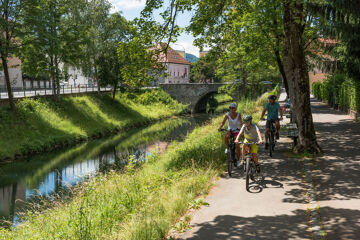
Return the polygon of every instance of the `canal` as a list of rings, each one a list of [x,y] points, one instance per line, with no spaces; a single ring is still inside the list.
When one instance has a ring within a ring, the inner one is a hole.
[[[109,137],[96,140],[77,145],[69,148],[58,150],[50,153],[37,155],[30,158],[10,163],[4,165],[0,165],[0,217],[1,221],[0,226],[14,226],[21,221],[21,215],[29,209],[35,203],[39,203],[39,199],[45,199],[50,200],[55,199],[59,195],[63,196],[70,192],[77,185],[97,175],[98,173],[105,172],[111,169],[120,170],[125,166],[130,158],[140,161],[146,161],[147,156],[155,152],[159,153],[165,150],[169,143],[176,140],[181,144],[187,133],[192,131],[195,127],[203,124],[210,119],[208,114],[200,114],[190,117],[176,117],[156,123],[146,127],[125,131]]]

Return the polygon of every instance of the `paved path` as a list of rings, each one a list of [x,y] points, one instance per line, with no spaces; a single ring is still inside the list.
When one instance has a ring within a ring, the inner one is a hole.
[[[313,99],[312,103],[313,115],[316,129],[318,133],[318,140],[325,153],[323,157],[317,158],[312,168],[312,173],[313,183],[316,190],[316,196],[320,209],[320,213],[327,239],[360,239],[360,123],[356,123],[347,115],[331,109],[322,103]]]
[[[304,239],[319,239],[315,234],[309,228],[306,193],[309,188],[303,176],[304,162],[300,159],[286,157],[291,143],[285,138],[281,138],[272,159],[268,158],[268,154],[262,147],[260,151],[261,166],[265,176],[265,183],[257,189],[253,188],[251,194],[245,190],[245,183],[243,175],[239,171],[234,178],[221,178],[205,200],[211,205],[203,207],[194,214],[191,223],[192,228],[178,238],[183,239]],[[355,123],[347,116],[331,110],[325,104],[312,100],[314,121],[319,135],[319,141],[325,152],[325,156],[315,160],[313,165],[309,167],[316,191],[315,198],[319,201],[321,218],[327,239],[359,239],[360,233],[360,185],[360,155],[359,151],[360,139],[360,124]],[[355,135],[351,131],[356,131]],[[345,165],[342,160],[346,160]]]

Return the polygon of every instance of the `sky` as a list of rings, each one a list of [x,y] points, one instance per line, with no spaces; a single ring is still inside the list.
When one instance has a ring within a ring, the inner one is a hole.
[[[116,12],[120,11],[124,17],[128,20],[132,20],[137,17],[140,17],[140,13],[145,6],[146,0],[109,0],[113,6],[112,12]],[[189,53],[199,57],[199,48],[193,45],[194,37],[190,34],[183,32],[178,38],[176,44],[170,44],[171,47],[176,50],[185,50],[186,53]],[[177,23],[180,27],[184,27],[188,25],[192,15],[190,12],[182,14],[177,17]],[[160,21],[160,17],[155,16],[155,19]]]

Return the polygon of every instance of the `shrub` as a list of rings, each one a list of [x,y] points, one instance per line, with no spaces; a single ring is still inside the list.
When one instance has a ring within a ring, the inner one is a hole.
[[[169,105],[175,104],[176,100],[172,99],[170,95],[161,89],[157,89],[157,90],[148,91],[148,90],[141,94],[137,97],[136,101],[144,105],[148,105],[156,103],[161,103],[167,105],[171,104]]]
[[[348,77],[343,74],[337,74],[335,75],[329,75],[327,79],[322,83],[317,82],[312,84],[312,92],[315,97],[319,99],[324,100],[328,103],[332,103],[339,104],[342,106],[349,108],[356,111],[360,111],[360,84],[354,80]]]

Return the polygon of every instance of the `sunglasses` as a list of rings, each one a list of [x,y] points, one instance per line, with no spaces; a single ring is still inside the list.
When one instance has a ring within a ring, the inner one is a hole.
[[[235,107],[231,107],[228,109],[237,109]]]

